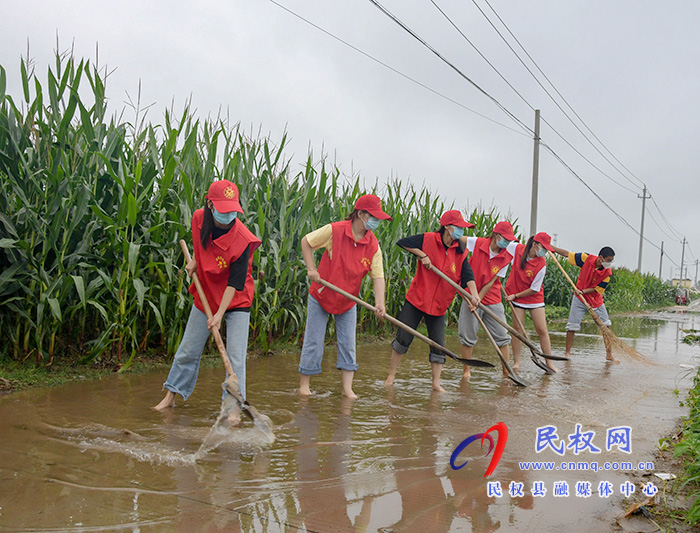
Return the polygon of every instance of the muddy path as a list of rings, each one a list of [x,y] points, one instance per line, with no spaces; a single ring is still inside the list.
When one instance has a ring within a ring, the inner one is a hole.
[[[98,382],[78,383],[54,389],[33,390],[0,397],[0,531],[295,531],[446,531],[549,530],[565,525],[568,531],[607,531],[619,511],[627,462],[652,475],[654,446],[684,412],[679,403],[697,368],[698,349],[682,343],[682,329],[700,329],[700,316],[691,310],[615,318],[613,331],[659,365],[605,364],[603,347],[591,322],[577,338],[571,363],[558,363],[561,373],[549,377],[523,357],[521,372],[533,385],[522,389],[501,378],[499,370],[474,370],[470,383],[461,382],[461,368],[449,359],[443,374],[446,394],[431,393],[426,349],[416,341],[403,361],[393,390],[384,388],[390,353],[388,344],[359,347],[355,390],[361,398],[352,402],[340,397],[334,346],[327,347],[322,374],[312,379],[313,398],[301,399],[296,395],[298,354],[253,358],[248,365],[248,400],[274,421],[276,441],[270,445],[255,428],[247,424],[207,454],[195,455],[219,412],[221,370],[203,370],[193,397],[165,414],[148,409],[160,399],[164,375],[115,376]],[[469,436],[482,433],[500,421],[508,427],[508,439],[495,471],[488,479],[483,477],[490,460],[475,442],[460,452],[455,466],[469,460],[464,468],[454,469],[450,459],[456,447]],[[551,327],[554,352],[563,353],[564,333]],[[485,341],[480,341],[474,356],[497,362]],[[613,492],[608,498],[601,494],[601,483],[609,483]],[[624,449],[623,430],[629,427],[629,454]],[[448,346],[457,351],[456,338]]]

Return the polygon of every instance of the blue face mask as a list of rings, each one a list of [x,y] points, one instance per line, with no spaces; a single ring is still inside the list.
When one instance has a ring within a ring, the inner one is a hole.
[[[452,231],[450,235],[452,239],[457,240],[461,238],[464,234],[465,229],[461,227],[455,226],[454,225],[454,230]]]
[[[497,241],[497,245],[498,247],[503,249],[507,248],[510,243],[511,242],[507,240],[501,236],[500,235]]]
[[[376,231],[379,226],[379,224],[380,220],[377,218],[370,215],[370,216],[366,222],[363,222],[365,229],[372,231]]]
[[[236,219],[237,215],[237,211],[233,211],[226,213],[222,213],[218,212],[215,208],[212,208],[212,213],[215,220],[219,223],[223,225],[228,225]]]
[[[536,256],[539,257],[545,257],[547,254],[547,250],[543,247],[542,247],[536,252]]]

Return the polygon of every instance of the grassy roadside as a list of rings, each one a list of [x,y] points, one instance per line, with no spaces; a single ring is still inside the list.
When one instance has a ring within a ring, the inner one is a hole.
[[[628,517],[618,519],[618,525],[627,531],[635,527],[640,531],[651,531],[643,528],[641,522],[652,523],[660,531],[682,533],[700,530],[700,367],[693,380],[693,387],[689,390],[687,399],[681,403],[689,408],[689,415],[681,419],[675,429],[669,434],[659,440],[659,445],[654,457],[655,471],[673,474],[675,479],[667,481],[651,479],[660,490],[653,499],[635,495],[632,500],[625,502],[625,510],[630,511],[636,507],[643,506]],[[684,342],[693,345],[700,345],[700,330],[685,330]],[[650,480],[631,473],[636,485],[640,485]]]

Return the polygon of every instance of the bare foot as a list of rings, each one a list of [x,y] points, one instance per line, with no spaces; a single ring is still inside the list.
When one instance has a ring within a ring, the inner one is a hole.
[[[612,364],[619,364],[620,362],[619,360],[611,356],[611,357],[606,358],[606,362]]]
[[[309,387],[303,387],[305,388],[300,387],[298,391],[299,395],[302,396],[310,396],[313,394],[310,390]]]
[[[167,391],[165,396],[161,402],[152,408],[159,411],[169,407],[174,407],[175,405],[174,398],[175,400],[175,395],[172,391]]]
[[[515,364],[512,366],[512,370],[516,373],[518,372],[519,368],[519,364]]]
[[[394,382],[394,377],[392,376],[390,376],[385,380],[384,385],[385,387],[389,387],[393,386]]]
[[[343,392],[343,396],[350,399],[356,399],[359,397],[351,390],[345,390],[344,388]]]
[[[432,386],[432,390],[436,392],[446,392],[446,390],[438,383],[433,383]]]
[[[559,370],[551,364],[549,362],[545,364],[549,369],[556,373],[557,372],[559,372]]]
[[[471,374],[470,370],[466,369],[463,373],[462,380],[467,381],[469,381],[471,376]]]

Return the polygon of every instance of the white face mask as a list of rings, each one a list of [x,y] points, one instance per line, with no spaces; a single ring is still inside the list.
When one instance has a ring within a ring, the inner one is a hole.
[[[604,269],[612,268],[611,267],[614,262],[614,261],[605,262],[604,260],[601,264]]]
[[[547,249],[542,246],[541,246],[539,250],[536,251],[536,256],[539,257],[545,257],[547,254]]]

